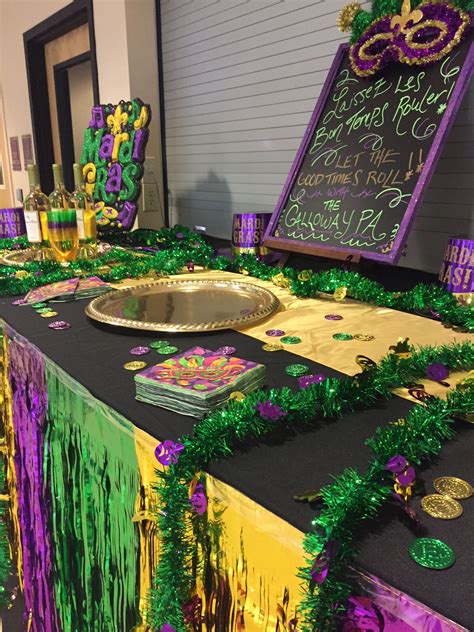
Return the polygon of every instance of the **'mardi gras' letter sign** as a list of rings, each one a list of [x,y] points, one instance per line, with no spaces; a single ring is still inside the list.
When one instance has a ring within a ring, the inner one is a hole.
[[[144,105],[140,99],[135,99],[131,102],[122,101],[117,105],[97,105],[92,108],[92,116],[84,135],[84,142],[81,158],[86,185],[86,190],[96,204],[98,230],[107,231],[130,230],[134,223],[138,208],[137,202],[141,189],[140,183],[143,175],[143,164],[145,157],[145,149],[149,134],[148,126],[151,119],[150,105]]]

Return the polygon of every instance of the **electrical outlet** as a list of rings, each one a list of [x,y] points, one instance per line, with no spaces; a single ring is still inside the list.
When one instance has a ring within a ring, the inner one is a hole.
[[[143,182],[142,188],[143,212],[154,211],[159,211],[161,207],[159,196],[159,192],[158,187],[156,183],[151,183]]]

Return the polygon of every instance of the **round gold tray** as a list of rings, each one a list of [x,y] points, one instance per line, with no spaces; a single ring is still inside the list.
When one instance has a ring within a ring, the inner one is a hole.
[[[198,332],[240,327],[254,323],[267,317],[278,309],[279,301],[275,295],[266,289],[251,284],[234,281],[199,280],[178,280],[153,283],[116,291],[93,299],[84,312],[92,319],[108,325],[148,331],[179,332]]]

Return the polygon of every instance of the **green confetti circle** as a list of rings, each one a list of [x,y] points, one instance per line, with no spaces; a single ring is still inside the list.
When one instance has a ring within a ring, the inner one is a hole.
[[[291,376],[295,377],[299,377],[309,373],[310,368],[306,365],[300,364],[291,364],[293,365],[288,365],[285,369],[286,373]]]
[[[296,336],[285,336],[280,339],[282,343],[287,344],[294,345],[292,344],[297,344],[301,343],[301,338],[300,338]]]
[[[170,346],[163,346],[155,350],[158,354],[163,355],[173,354],[177,352],[178,352],[178,348],[174,346],[168,345]]]
[[[351,334],[341,333],[337,333],[333,335],[333,339],[343,341],[348,341],[353,339],[353,337]]]
[[[170,346],[168,342],[166,341],[161,340],[157,340],[152,342],[148,345],[150,348],[156,349],[159,349],[163,347],[166,347]]]
[[[47,303],[41,302],[36,303],[32,304],[29,306],[36,310],[39,309],[47,307]]]

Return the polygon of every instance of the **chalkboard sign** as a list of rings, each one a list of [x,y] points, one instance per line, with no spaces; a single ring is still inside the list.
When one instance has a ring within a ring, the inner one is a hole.
[[[265,236],[265,245],[281,249],[314,254],[354,254],[394,264],[400,256],[416,210],[432,174],[443,144],[468,85],[473,65],[474,50],[469,36],[444,59],[430,66],[417,67],[393,63],[372,78],[358,78],[351,69],[347,45],[340,46]]]

